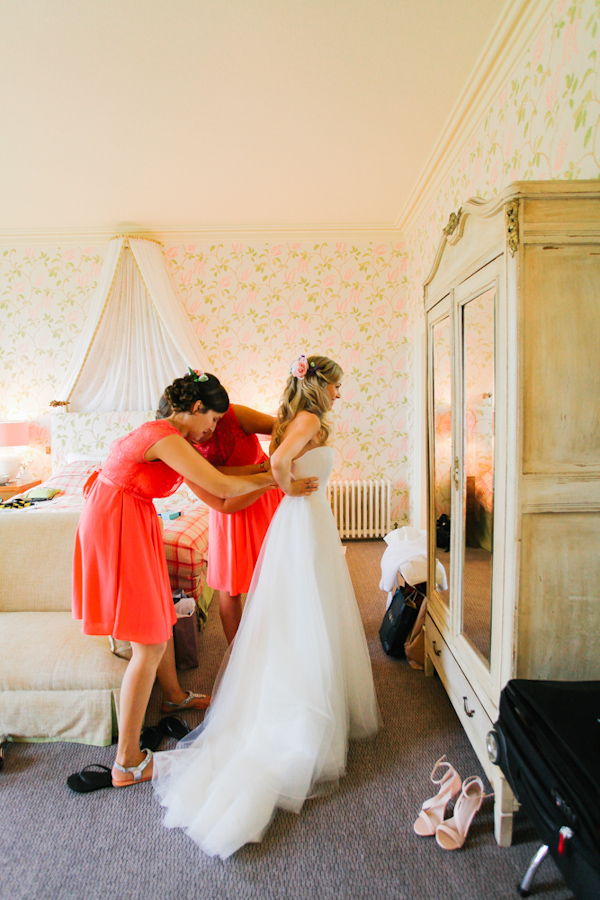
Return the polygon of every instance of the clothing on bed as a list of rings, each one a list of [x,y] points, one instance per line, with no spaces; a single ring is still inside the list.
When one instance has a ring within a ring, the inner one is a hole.
[[[84,506],[76,536],[73,572],[73,618],[83,619],[83,633],[89,634],[112,635],[116,638],[147,644],[161,643],[171,637],[175,616],[161,530],[152,499],[173,493],[182,482],[182,477],[162,461],[147,462],[144,458],[146,450],[163,437],[180,433],[170,423],[160,420],[146,423],[113,443],[108,459],[92,487]]]
[[[249,507],[231,514],[226,514],[210,509],[209,514],[209,533],[207,582],[211,588],[228,592],[234,596],[248,591],[254,569],[270,522],[283,496],[279,489],[270,489]],[[220,420],[210,440],[203,444],[193,445],[212,465],[234,467],[260,464],[268,459],[261,447],[256,435],[244,432],[235,414],[235,409],[231,406]]]

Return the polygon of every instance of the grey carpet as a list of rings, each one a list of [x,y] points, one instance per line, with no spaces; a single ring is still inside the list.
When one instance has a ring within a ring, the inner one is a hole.
[[[422,801],[433,793],[428,778],[434,761],[445,752],[463,777],[483,773],[439,681],[384,655],[377,636],[386,597],[378,590],[379,564],[384,547],[381,541],[349,543],[347,555],[370,646],[384,727],[375,739],[350,745],[347,774],[336,793],[307,803],[299,816],[279,811],[262,845],[249,845],[225,862],[205,857],[183,833],[162,827],[162,812],[148,784],[122,790],[109,789],[86,795],[75,795],[66,788],[66,776],[93,760],[111,765],[115,750],[63,743],[7,745],[4,770],[0,775],[0,896],[5,900],[224,900],[467,900],[509,900],[517,897],[516,886],[539,842],[522,812],[516,816],[513,847],[499,849],[493,838],[493,801],[486,800],[461,851],[450,853],[438,848],[433,838],[418,838],[411,828]],[[182,673],[183,686],[209,691],[225,647],[215,606],[200,637],[202,664],[198,670]],[[535,880],[533,896],[546,900],[566,900],[571,897],[553,863],[547,859]],[[159,697],[155,689],[146,721],[157,722]],[[189,714],[191,726],[200,722],[200,713]]]

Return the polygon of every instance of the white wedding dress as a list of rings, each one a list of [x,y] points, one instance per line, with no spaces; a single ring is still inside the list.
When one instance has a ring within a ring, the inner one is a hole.
[[[379,728],[380,719],[365,636],[339,536],[326,495],[326,486],[333,464],[333,450],[327,446],[311,449],[293,463],[294,477],[319,476],[319,490],[307,497],[284,497],[270,525],[252,582],[239,629],[227,662],[222,666],[204,723],[179,743],[176,750],[154,754],[154,786],[166,811],[165,826],[182,828],[208,854],[226,858],[247,842],[261,841],[277,806],[298,812],[304,801],[344,774],[348,739],[369,736]]]

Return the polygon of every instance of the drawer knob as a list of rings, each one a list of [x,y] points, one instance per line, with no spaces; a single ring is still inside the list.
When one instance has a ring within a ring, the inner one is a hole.
[[[432,644],[434,651],[434,652],[436,656],[440,656],[442,651],[437,649],[436,646],[436,642],[434,641],[433,640]]]
[[[465,695],[463,698],[463,702],[464,710],[467,716],[470,717],[474,716],[475,712],[475,710],[469,710],[467,702],[467,698]]]

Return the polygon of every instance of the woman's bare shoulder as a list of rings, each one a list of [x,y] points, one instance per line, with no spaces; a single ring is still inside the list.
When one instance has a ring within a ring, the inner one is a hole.
[[[272,454],[276,453],[288,455],[293,459],[309,445],[319,433],[321,428],[320,418],[315,414],[304,410],[297,414],[287,425],[275,449],[273,440],[271,450]]]
[[[321,422],[317,414],[302,409],[302,411],[298,412],[288,427],[288,428],[297,423],[297,427],[302,427],[318,425],[320,429]]]

